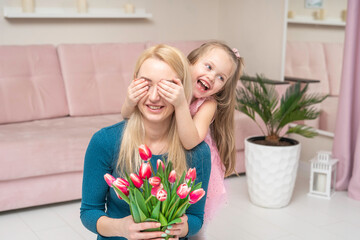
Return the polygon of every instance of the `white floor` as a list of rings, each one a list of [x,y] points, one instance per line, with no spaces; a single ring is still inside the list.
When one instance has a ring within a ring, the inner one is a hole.
[[[245,176],[232,177],[225,180],[229,197],[229,201],[218,213],[216,218],[210,223],[195,237],[191,240],[221,240],[225,239],[250,240],[360,240],[360,202],[348,198],[346,192],[337,192],[331,200],[321,199],[307,196],[309,181],[307,164],[301,164],[292,200],[289,206],[281,209],[266,209],[255,206],[249,202]],[[49,239],[54,240],[67,240],[96,239],[96,236],[83,227],[79,218],[80,200],[64,203],[0,213],[0,240],[45,240]]]

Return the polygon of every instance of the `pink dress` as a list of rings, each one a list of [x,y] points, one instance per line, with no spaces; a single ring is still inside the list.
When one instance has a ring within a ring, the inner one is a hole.
[[[206,136],[204,140],[209,146],[211,153],[211,164],[212,162],[210,177],[207,194],[207,198],[205,206],[205,214],[204,216],[205,222],[208,222],[214,215],[217,209],[219,209],[221,205],[225,202],[226,198],[226,192],[224,184],[224,167],[221,161],[219,153],[215,142],[212,137],[209,129]],[[192,118],[196,114],[198,110],[201,106],[208,98],[201,98],[196,100],[190,104],[190,111]]]

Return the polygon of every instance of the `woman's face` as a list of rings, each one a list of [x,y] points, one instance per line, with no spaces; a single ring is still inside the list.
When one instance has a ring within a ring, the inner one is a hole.
[[[171,80],[178,77],[174,70],[166,63],[160,60],[154,58],[150,58],[145,60],[141,66],[138,73],[138,78],[143,78],[149,82],[149,89],[147,93],[138,103],[138,107],[144,118],[144,121],[148,121],[154,123],[162,123],[169,119],[169,122],[174,111],[173,105],[164,100],[158,93],[158,83],[162,80]]]

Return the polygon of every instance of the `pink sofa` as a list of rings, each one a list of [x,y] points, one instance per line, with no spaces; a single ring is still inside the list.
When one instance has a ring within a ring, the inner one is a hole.
[[[120,111],[129,82],[132,78],[133,68],[138,57],[143,50],[155,43],[149,42],[143,43],[83,44],[63,44],[56,47],[51,45],[7,46],[0,46],[0,186],[0,211],[65,201],[81,198],[82,171],[85,151],[92,134],[101,128],[115,123],[122,120]],[[235,118],[236,124],[237,172],[245,172],[243,157],[244,137],[258,134],[257,126],[242,114],[237,113]],[[187,54],[204,41],[169,42]]]
[[[320,80],[320,83],[316,83],[310,84],[311,91],[329,94],[329,97],[320,104],[321,113],[318,119],[307,123],[321,130],[332,132],[334,132],[336,117],[341,76],[343,52],[343,44],[341,43],[304,42],[288,42],[286,50],[285,76],[294,77],[305,79],[311,79]]]

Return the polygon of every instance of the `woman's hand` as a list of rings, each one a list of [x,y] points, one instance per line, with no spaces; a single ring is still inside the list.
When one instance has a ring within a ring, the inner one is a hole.
[[[130,107],[135,107],[140,99],[145,96],[149,88],[149,83],[145,79],[141,78],[137,79],[134,79],[128,88],[126,99],[127,102]]]
[[[181,218],[182,221],[179,223],[171,225],[171,227],[167,227],[169,228],[164,232],[168,235],[173,235],[176,237],[168,239],[171,240],[177,240],[181,237],[185,237],[188,233],[188,218],[186,214],[184,214]]]
[[[161,80],[158,84],[159,88],[158,89],[159,95],[174,106],[176,108],[182,104],[184,104],[188,105],[185,95],[182,83],[179,79],[173,79],[172,81],[166,80]]]
[[[129,240],[151,239],[156,240],[156,239],[160,240],[164,238],[165,236],[164,232],[159,231],[151,232],[142,232],[143,230],[160,227],[161,224],[156,222],[149,222],[135,223],[131,215],[122,219],[123,221],[121,227],[123,228],[122,230],[123,234],[122,235]]]

